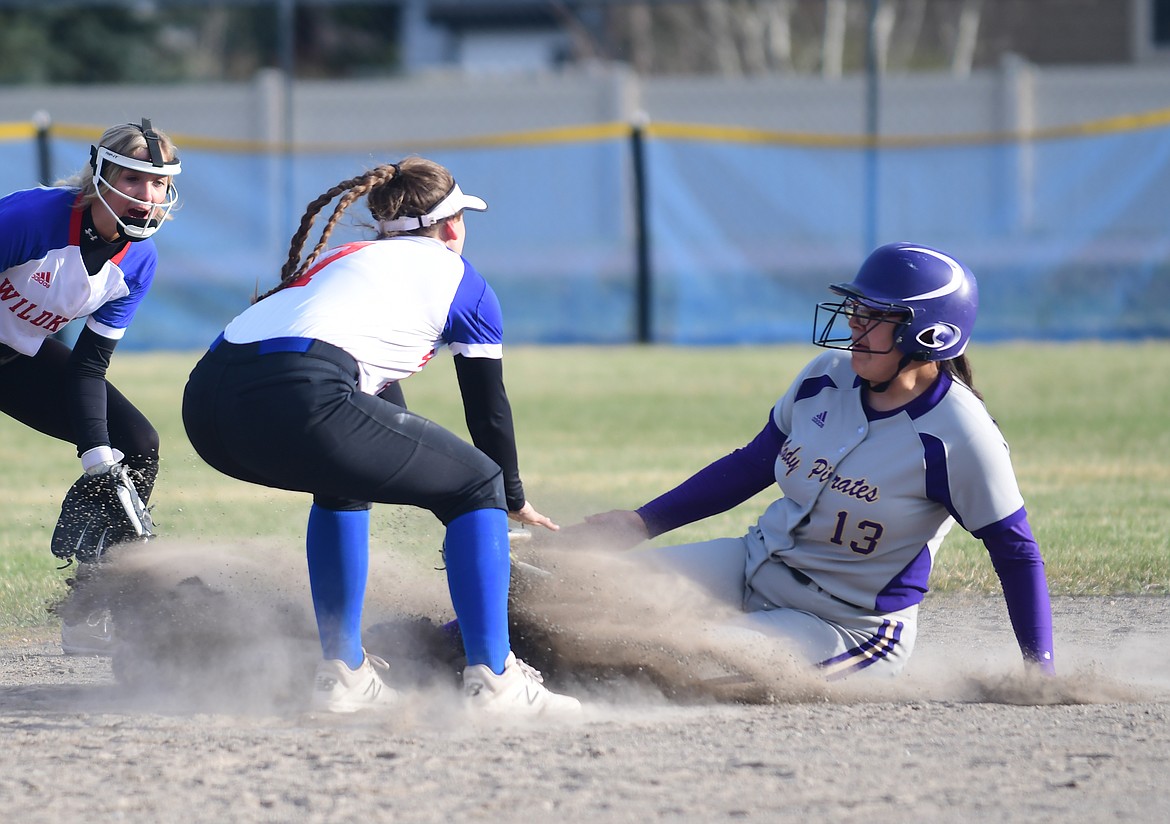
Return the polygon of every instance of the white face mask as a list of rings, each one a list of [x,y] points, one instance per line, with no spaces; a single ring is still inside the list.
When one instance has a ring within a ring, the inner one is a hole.
[[[154,162],[118,154],[105,147],[91,147],[91,161],[98,199],[115,220],[122,235],[132,241],[148,238],[159,229],[177,201],[177,192],[172,179],[181,172],[181,163],[177,159],[170,162]],[[160,203],[139,200],[117,189],[107,179],[108,167],[112,165],[155,176],[170,176],[166,200]],[[121,217],[104,198],[103,187],[117,192],[118,196],[146,210],[148,215],[144,218]],[[152,156],[158,155],[157,145],[151,148]],[[149,133],[148,141],[153,134]]]

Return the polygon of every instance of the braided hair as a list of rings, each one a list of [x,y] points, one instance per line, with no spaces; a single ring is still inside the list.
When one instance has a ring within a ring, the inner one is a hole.
[[[353,203],[364,196],[372,218],[379,223],[402,216],[422,216],[440,202],[453,185],[453,178],[448,170],[435,162],[419,157],[410,157],[396,164],[384,164],[335,185],[308,204],[297,229],[291,239],[288,256],[282,268],[279,285],[253,300],[258,302],[290,285],[307,272],[325,249],[328,240],[341,217]],[[341,195],[315,246],[302,261],[301,255],[314,221],[323,208]],[[378,239],[404,234],[434,236],[439,232],[439,224],[409,231],[379,232]]]

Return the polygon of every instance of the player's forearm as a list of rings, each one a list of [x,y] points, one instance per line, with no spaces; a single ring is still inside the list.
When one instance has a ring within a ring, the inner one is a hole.
[[[518,511],[526,501],[518,465],[518,453],[511,407],[503,382],[501,361],[492,359],[476,359],[456,356],[454,360],[464,405],[465,421],[474,444],[501,467],[509,511]]]
[[[676,528],[728,510],[745,501],[775,482],[774,465],[784,436],[770,421],[751,443],[712,463],[675,488],[636,510],[645,523],[651,538]]]
[[[98,335],[87,328],[83,328],[70,356],[66,374],[68,411],[79,455],[93,448],[110,444],[107,419],[107,386],[105,378],[116,342]]]
[[[1036,664],[1041,670],[1050,674],[1054,672],[1053,632],[1050,599],[1044,564],[1038,545],[1033,536],[1025,514],[1022,509],[1015,517],[997,528],[981,531],[979,535],[987,548],[1001,583],[1010,618],[1017,640],[1025,659]]]

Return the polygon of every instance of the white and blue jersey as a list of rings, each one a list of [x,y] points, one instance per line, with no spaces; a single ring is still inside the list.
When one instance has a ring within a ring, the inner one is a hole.
[[[0,312],[0,341],[17,352],[30,356],[37,354],[43,341],[75,318],[85,317],[87,326],[98,335],[113,340],[121,339],[153,282],[158,257],[152,240],[127,244],[91,274],[83,256],[83,210],[75,208],[79,192],[71,188],[42,188],[19,191],[0,199],[0,305],[9,311]],[[89,243],[102,243],[96,234],[86,239]]]
[[[502,316],[498,298],[482,276],[461,256],[433,237],[398,236],[386,239],[351,243],[330,250],[299,279],[248,308],[225,328],[224,340],[238,344],[290,337],[321,340],[345,351],[356,360],[360,372],[359,389],[368,394],[377,394],[387,386],[421,370],[443,345],[455,354],[470,358],[502,359]]]

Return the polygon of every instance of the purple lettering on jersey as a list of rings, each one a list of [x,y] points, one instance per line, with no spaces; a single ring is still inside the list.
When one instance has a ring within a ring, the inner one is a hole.
[[[833,477],[835,466],[823,458],[818,458],[813,464],[812,468],[809,472],[807,477],[823,483]]]
[[[779,459],[787,468],[786,476],[791,475],[799,466],[801,462],[799,456],[800,450],[799,446],[793,449],[788,447],[788,443],[786,441],[785,444],[781,449],[779,455]]]
[[[878,488],[870,486],[865,478],[857,479],[843,478],[839,475],[835,475],[830,485],[831,489],[853,498],[870,503],[876,502],[880,497]]]

